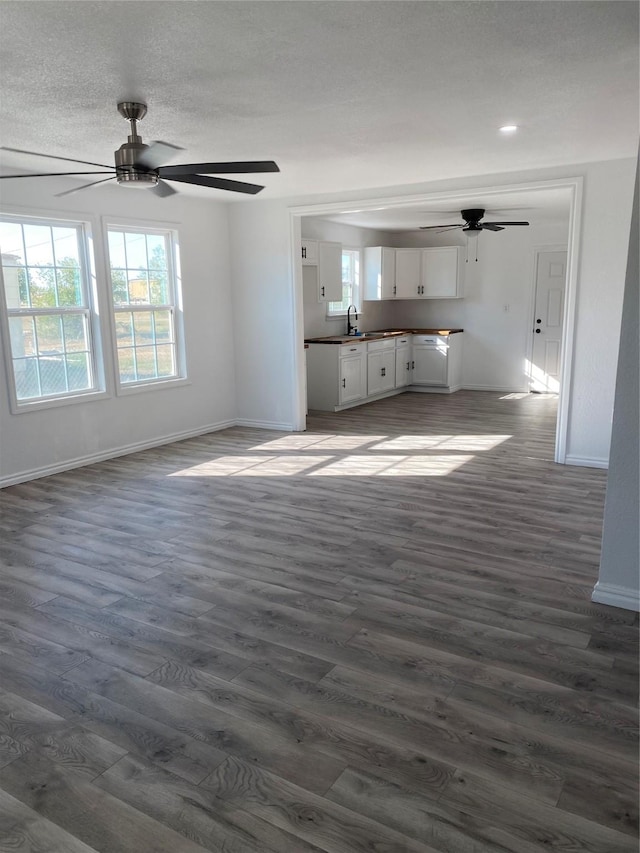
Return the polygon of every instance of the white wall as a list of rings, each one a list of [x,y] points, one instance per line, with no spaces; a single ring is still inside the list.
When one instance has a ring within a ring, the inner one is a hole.
[[[15,414],[10,414],[5,365],[0,366],[0,485],[70,466],[84,460],[109,456],[134,446],[158,443],[167,438],[206,430],[234,421],[236,414],[235,377],[227,211],[227,205],[177,195],[166,199],[116,187],[88,189],[70,197],[55,199],[54,194],[70,187],[67,181],[52,179],[3,181],[2,211],[7,212],[39,213],[95,220],[94,233],[99,236],[100,217],[135,219],[148,223],[158,220],[175,224],[180,234],[188,384],[121,396],[114,395],[113,362],[109,357],[106,376],[112,393],[108,398]],[[109,297],[99,239],[96,243],[99,294],[105,339],[109,329],[106,319]]]
[[[567,443],[568,461],[582,464],[606,465],[609,448],[622,299],[632,199],[635,159],[564,167],[406,186],[288,200],[290,205],[308,205],[344,201],[346,206],[363,199],[392,198],[428,193],[460,192],[485,187],[517,185],[528,182],[582,176],[584,180],[583,212],[578,277],[574,364],[570,395]],[[245,339],[237,362],[238,400],[245,419],[277,421],[293,426],[299,422],[296,404],[302,381],[301,373],[293,393],[290,384],[274,379],[293,361],[295,349],[302,353],[303,318],[301,293],[299,305],[286,265],[291,243],[286,201],[257,201],[232,205],[231,222],[234,300],[244,311],[235,317],[236,329],[260,327],[264,310],[274,313],[269,298],[278,299],[278,336]],[[256,366],[267,387],[255,378]],[[274,376],[264,364],[278,366]],[[300,331],[291,329],[294,319],[298,322]]]
[[[617,374],[610,467],[608,477],[599,579],[593,594],[593,601],[640,611],[640,577],[639,522],[640,514],[639,487],[640,467],[638,434],[640,409],[639,396],[639,375],[640,365],[639,342],[639,296],[640,278],[638,205],[639,201],[638,180],[636,176],[635,203],[630,235],[623,314],[621,328],[621,347]]]

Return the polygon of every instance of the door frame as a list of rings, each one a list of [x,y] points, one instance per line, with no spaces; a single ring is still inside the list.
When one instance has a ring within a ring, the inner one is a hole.
[[[569,419],[569,407],[572,385],[573,361],[582,211],[583,177],[578,176],[514,184],[474,187],[446,191],[395,196],[355,197],[324,203],[293,205],[288,208],[290,227],[290,244],[293,326],[292,330],[293,374],[294,379],[292,425],[294,430],[301,431],[306,428],[304,378],[304,328],[302,274],[302,264],[297,249],[301,236],[301,217],[316,216],[390,208],[417,207],[434,201],[466,202],[470,196],[480,201],[484,196],[507,195],[516,192],[545,189],[564,189],[568,191],[569,205],[569,225],[567,247],[567,270],[561,353],[561,376],[555,439],[554,461],[565,465]]]

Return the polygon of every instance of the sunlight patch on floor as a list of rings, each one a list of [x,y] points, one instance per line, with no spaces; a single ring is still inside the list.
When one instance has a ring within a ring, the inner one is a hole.
[[[313,449],[348,450],[358,448],[371,443],[383,440],[387,436],[375,435],[333,435],[304,433],[302,434],[293,434],[258,444],[254,445],[251,450],[258,450],[279,451]]]
[[[403,451],[432,449],[466,451],[478,451],[489,450],[512,438],[512,435],[485,435],[478,434],[472,435],[401,436],[381,442],[370,449],[377,450],[398,450]]]

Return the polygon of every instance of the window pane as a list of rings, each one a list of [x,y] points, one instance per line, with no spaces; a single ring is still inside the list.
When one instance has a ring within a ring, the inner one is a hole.
[[[134,272],[128,271],[128,283],[129,301],[134,304],[149,303],[149,286],[146,271],[138,272]]]
[[[68,353],[88,350],[88,338],[87,334],[86,321],[84,315],[65,315],[63,318],[63,325],[65,341],[65,348]]]
[[[18,359],[14,361],[14,372],[16,387],[16,393],[18,400],[23,400],[30,399],[41,396],[37,359],[33,356],[32,358]]]
[[[171,311],[165,310],[167,311],[154,311],[155,325],[155,338],[158,343],[173,342],[172,319]]]
[[[151,270],[149,282],[150,296],[150,300],[152,304],[158,304],[163,305],[169,303],[168,282],[166,273],[158,272]]]
[[[122,232],[108,231],[108,244],[110,264],[111,268],[126,268],[126,261],[124,235]]]
[[[67,356],[67,367],[69,390],[86,390],[91,387],[89,354],[77,352]]]
[[[8,256],[3,254],[3,274],[5,294],[7,308],[12,309],[30,306],[29,295],[29,291],[27,281],[27,273],[25,267],[10,266],[6,266],[4,262]]]
[[[65,267],[56,270],[56,277],[58,296],[58,304],[61,306],[81,306],[83,303],[80,273],[79,268]]]
[[[165,236],[161,235],[148,234],[147,237],[147,245],[149,269],[167,271],[166,243]]]
[[[136,311],[133,315],[133,320],[135,336],[135,344],[137,347],[154,342],[154,332],[152,324],[152,317],[151,312],[146,311],[142,312]]]
[[[138,377],[139,380],[145,380],[157,378],[156,363],[156,354],[154,346],[146,346],[142,347],[136,347],[135,353]]]
[[[174,356],[175,350],[174,346],[169,344],[164,345],[159,345],[157,348],[157,364],[158,376],[165,377],[175,375],[176,371]]]
[[[78,237],[77,229],[60,226],[54,226],[52,229],[55,263],[59,267],[80,267],[80,263]]]
[[[24,265],[25,261],[22,234],[22,227],[19,223],[9,222],[0,222],[0,250],[2,254],[2,260],[3,266],[18,265]]]
[[[129,270],[138,269],[147,269],[146,241],[144,233],[125,233],[126,254],[127,260],[126,265]]]
[[[33,317],[9,317],[10,336],[12,355],[15,358],[20,358],[26,356],[31,356],[36,355],[34,327]]]
[[[29,289],[32,307],[54,307],[57,305],[56,298],[56,273],[54,268],[28,268]]]
[[[129,300],[126,270],[122,269],[111,269],[111,276],[113,300],[114,304],[128,304]]]
[[[53,266],[54,262],[53,251],[50,226],[44,225],[24,224],[24,237],[26,249],[26,261],[28,266]]]
[[[39,358],[40,377],[43,395],[50,395],[62,393],[68,390],[66,379],[65,360],[63,355],[52,355]]]
[[[36,329],[38,354],[42,356],[56,355],[64,351],[62,336],[62,317],[54,315],[45,315],[35,317],[35,325]]]
[[[137,376],[135,366],[134,352],[132,348],[124,348],[118,350],[118,358],[120,381],[123,383],[137,381]]]
[[[131,312],[118,312],[115,317],[117,347],[122,347],[133,346],[134,342],[133,333],[133,318]]]

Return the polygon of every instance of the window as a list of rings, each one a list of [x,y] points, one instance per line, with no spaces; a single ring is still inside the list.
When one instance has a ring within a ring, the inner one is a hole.
[[[339,302],[329,302],[327,305],[327,317],[333,317],[346,315],[349,305],[355,305],[359,308],[360,288],[360,251],[356,249],[342,249],[342,300]]]
[[[89,255],[87,234],[84,223],[20,217],[2,216],[0,220],[0,248],[2,255],[2,288],[7,322],[3,329],[8,336],[16,407],[32,405],[37,402],[72,398],[80,394],[98,391],[93,336],[97,329],[89,284]]]
[[[119,379],[122,386],[140,385],[178,378],[181,374],[177,341],[178,283],[177,264],[178,260],[176,235],[172,231],[115,227],[110,225],[107,229],[110,275]]]

